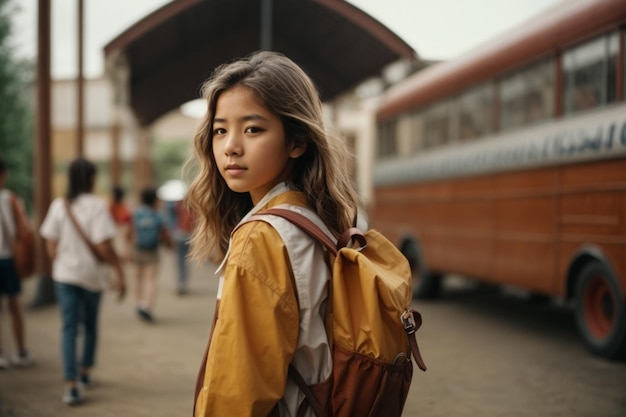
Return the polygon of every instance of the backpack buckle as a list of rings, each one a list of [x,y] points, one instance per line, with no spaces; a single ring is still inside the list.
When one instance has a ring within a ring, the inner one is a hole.
[[[409,335],[415,333],[417,329],[417,324],[414,317],[413,312],[412,310],[408,309],[406,309],[400,316],[401,321],[403,325],[404,329]]]

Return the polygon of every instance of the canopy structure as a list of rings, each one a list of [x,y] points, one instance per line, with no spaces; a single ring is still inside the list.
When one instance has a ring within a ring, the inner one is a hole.
[[[270,49],[284,53],[300,65],[312,78],[318,87],[324,101],[328,101],[371,77],[379,75],[385,66],[401,59],[417,61],[417,54],[410,46],[374,18],[344,0],[174,0],[141,20],[106,45],[104,49],[108,76],[112,78],[116,86],[117,100],[128,104],[142,126],[148,125],[161,116],[184,103],[199,97],[201,84],[219,64],[261,49]],[[262,46],[261,37],[268,43]]]

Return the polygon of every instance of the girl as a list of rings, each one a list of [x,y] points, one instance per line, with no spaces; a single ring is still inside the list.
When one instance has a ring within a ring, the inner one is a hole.
[[[202,88],[209,107],[195,137],[195,152],[199,170],[186,198],[195,212],[200,213],[192,237],[191,256],[196,259],[223,259],[217,303],[209,345],[197,380],[195,416],[296,416],[305,394],[286,376],[290,362],[298,369],[309,385],[324,381],[329,377],[332,365],[324,325],[325,303],[330,272],[326,266],[324,249],[295,226],[279,217],[270,224],[260,221],[246,222],[252,214],[279,205],[309,213],[336,237],[350,226],[356,213],[357,196],[348,173],[348,152],[340,139],[327,133],[323,123],[322,107],[317,90],[305,72],[285,56],[272,52],[257,52],[246,58],[219,67]],[[310,408],[305,415],[312,416]]]
[[[65,381],[66,385],[62,401],[69,405],[79,404],[83,399],[77,385],[79,382],[86,387],[91,385],[90,371],[95,362],[95,357],[98,332],[98,313],[102,291],[108,271],[102,262],[110,264],[116,271],[116,280],[112,285],[119,293],[120,299],[125,294],[125,277],[112,243],[117,231],[105,200],[91,194],[95,184],[96,168],[94,164],[80,157],[72,162],[69,168],[69,184],[67,196],[58,198],[52,202],[40,229],[40,234],[46,241],[46,250],[53,262],[52,274],[55,286],[55,292],[61,309],[62,327],[61,347]],[[84,340],[80,369],[77,369],[77,359],[76,348],[79,325],[82,321]],[[92,244],[93,250],[81,235],[81,231]],[[77,226],[73,224],[70,215],[76,220]]]

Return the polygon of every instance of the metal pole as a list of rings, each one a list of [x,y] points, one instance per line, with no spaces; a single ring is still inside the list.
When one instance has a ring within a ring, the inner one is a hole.
[[[272,0],[262,0],[261,3],[261,22],[260,20],[261,30],[260,36],[261,42],[260,46],[261,50],[272,50],[272,11],[273,7],[272,4]]]
[[[84,30],[83,26],[84,20],[84,0],[78,0],[78,6],[78,64],[77,87],[77,155],[83,157],[84,149],[84,96],[83,53]]]
[[[35,162],[34,166],[35,174],[35,224],[39,227],[45,216],[48,208],[52,200],[51,185],[52,170],[51,155],[51,100],[50,87],[51,83],[50,66],[50,53],[51,25],[50,0],[38,0],[38,51],[37,74],[37,113],[35,147]],[[40,237],[37,241],[37,261],[38,271],[41,275],[38,282],[37,292],[31,306],[36,307],[51,303],[55,301],[51,270],[51,261],[45,251],[44,242]]]
[[[122,170],[120,158],[120,147],[121,129],[119,117],[119,111],[116,107],[113,110],[113,123],[110,129],[111,137],[112,150],[111,169],[111,183],[113,186],[117,186],[121,184],[121,170]]]

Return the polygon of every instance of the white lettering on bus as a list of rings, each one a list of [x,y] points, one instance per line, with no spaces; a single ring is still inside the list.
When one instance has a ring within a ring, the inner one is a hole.
[[[431,180],[455,176],[471,175],[509,170],[595,160],[626,155],[626,106],[622,105],[590,114],[570,119],[566,119],[511,133],[506,133],[473,142],[454,144],[433,150],[425,151],[409,158],[391,158],[379,162],[375,168],[374,181],[379,185]]]

